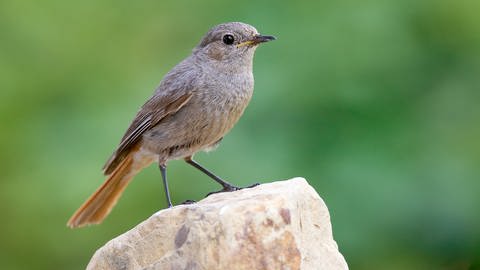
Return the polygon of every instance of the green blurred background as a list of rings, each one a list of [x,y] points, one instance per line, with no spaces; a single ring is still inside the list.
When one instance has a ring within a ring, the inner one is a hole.
[[[243,21],[256,26],[261,33],[276,35],[279,39],[258,49],[255,61],[256,90],[251,103],[242,119],[214,153],[197,155],[197,159],[213,171],[239,185],[303,176],[313,185],[329,206],[335,238],[351,269],[473,269],[477,267],[480,250],[480,1],[233,1],[115,1],[5,0],[0,3],[0,212],[0,259],[3,269],[83,269],[94,251],[108,240],[126,231],[165,205],[162,186],[156,166],[151,166],[136,177],[112,213],[102,225],[76,230],[66,228],[65,223],[74,210],[103,182],[101,167],[114,149],[138,108],[152,92],[165,73],[187,55],[211,26],[225,21]],[[175,202],[200,198],[217,187],[213,181],[182,162],[171,162],[169,168],[171,191]]]

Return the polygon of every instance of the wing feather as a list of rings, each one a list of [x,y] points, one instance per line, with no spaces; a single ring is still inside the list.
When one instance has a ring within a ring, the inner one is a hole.
[[[167,116],[175,113],[183,107],[190,100],[192,96],[191,92],[184,91],[181,95],[179,92],[161,95],[157,93],[144,104],[127,130],[120,143],[117,149],[103,167],[104,174],[109,175],[128,154],[131,148],[138,143],[144,133],[156,125]]]

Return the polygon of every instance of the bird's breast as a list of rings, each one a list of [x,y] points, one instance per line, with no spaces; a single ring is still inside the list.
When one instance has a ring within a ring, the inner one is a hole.
[[[198,102],[198,106],[202,107],[204,114],[206,124],[211,128],[211,132],[223,135],[233,127],[243,113],[249,102],[252,96],[253,90],[253,76],[251,74],[239,74],[219,75],[210,80],[206,80],[205,85],[195,93],[198,99],[191,102]]]
[[[207,149],[220,140],[236,123],[242,115],[250,100],[253,92],[253,76],[248,75],[238,77],[234,75],[225,78],[218,76],[206,79],[193,90],[192,97],[179,111],[163,120],[154,128],[148,132],[144,138],[146,145],[151,151],[160,155],[168,155],[167,159],[174,159],[184,157],[192,154],[198,151]]]

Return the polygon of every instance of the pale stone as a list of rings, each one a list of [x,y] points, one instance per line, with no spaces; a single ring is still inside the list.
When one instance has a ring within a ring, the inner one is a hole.
[[[257,187],[234,192],[214,194],[195,204],[176,206],[170,209],[161,210],[131,230],[110,241],[96,252],[86,269],[163,269],[174,270],[178,269],[201,270],[226,269],[230,270],[243,269],[294,270],[349,269],[333,238],[329,212],[324,202],[310,185],[302,178],[295,178],[291,180],[264,184]]]

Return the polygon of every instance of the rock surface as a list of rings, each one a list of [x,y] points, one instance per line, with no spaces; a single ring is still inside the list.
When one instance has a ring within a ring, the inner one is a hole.
[[[201,270],[226,269],[230,270],[279,269],[292,270],[349,269],[333,238],[328,208],[314,190],[302,177],[290,180],[271,183],[230,193],[214,194],[195,204],[176,206],[170,209],[161,210],[131,230],[110,241],[96,252],[86,269],[163,269],[174,270],[178,269]]]

